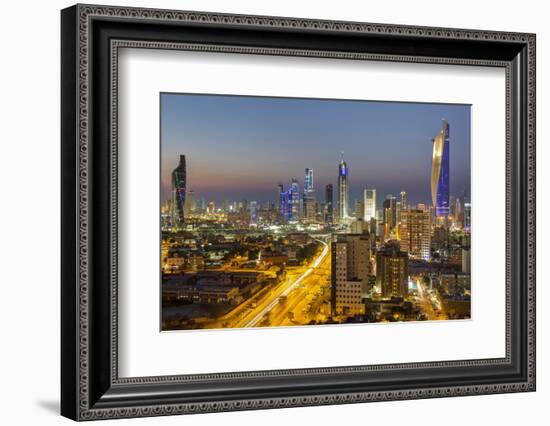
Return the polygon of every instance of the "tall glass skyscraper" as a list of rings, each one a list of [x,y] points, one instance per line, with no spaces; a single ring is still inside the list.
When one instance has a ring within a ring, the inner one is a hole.
[[[184,222],[185,212],[186,190],[186,162],[185,155],[180,155],[180,161],[178,166],[173,170],[171,179],[172,193],[172,225],[177,228],[183,226]]]
[[[349,170],[345,161],[344,162],[343,153],[341,160],[339,164],[338,183],[338,220],[343,221],[349,217],[349,185],[348,180]]]
[[[397,220],[397,201],[396,197],[391,194],[388,194],[383,202],[383,210],[384,224],[387,224],[390,229],[392,229],[396,226]]]
[[[305,169],[304,180],[304,193],[312,192],[313,190],[313,169],[311,168],[307,168]]]
[[[286,206],[286,195],[284,190],[284,186],[282,184],[278,184],[277,188],[278,190],[278,209],[281,216],[281,217],[285,218]]]
[[[291,185],[285,192],[283,189],[283,185],[279,185],[280,195],[280,211],[285,221],[294,221],[299,220],[300,206],[300,202],[299,185],[298,180],[293,178]]]
[[[408,210],[408,200],[406,191],[401,191],[400,194],[401,210]]]
[[[313,185],[313,168],[306,168],[304,175],[304,181],[303,204],[303,217],[310,221],[314,221],[316,216],[316,200],[315,193]]]
[[[376,217],[376,189],[370,189],[364,188],[364,221],[370,221],[370,219]]]
[[[290,200],[291,220],[299,220],[300,212],[300,201],[299,184],[297,179],[293,178],[291,184],[291,186],[289,190],[290,194]]]
[[[326,208],[325,217],[325,221],[328,225],[333,223],[333,185],[331,184],[327,184],[325,188],[325,210]]]
[[[450,172],[449,159],[449,125],[447,121],[443,119],[442,129],[433,140],[433,150],[432,165],[431,184],[432,202],[435,209],[435,213],[437,217],[445,217],[449,215],[450,211],[449,195],[450,189],[449,176]]]

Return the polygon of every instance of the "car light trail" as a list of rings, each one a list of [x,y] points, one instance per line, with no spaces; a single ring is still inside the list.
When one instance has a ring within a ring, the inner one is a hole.
[[[311,274],[321,263],[328,253],[329,249],[327,243],[321,240],[316,240],[323,244],[324,248],[321,254],[307,270],[294,281],[294,283],[280,293],[263,309],[256,315],[247,323],[242,327],[255,327],[267,313],[271,311],[279,302],[279,297],[283,296],[287,296],[295,289],[299,286],[301,282]]]

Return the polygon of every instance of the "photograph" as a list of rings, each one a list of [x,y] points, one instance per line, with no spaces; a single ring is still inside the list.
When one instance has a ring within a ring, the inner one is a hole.
[[[55,413],[76,421],[163,417],[163,422],[182,422],[175,415],[209,414],[198,421],[228,416],[254,424],[280,422],[279,409],[298,413],[289,424],[310,422],[322,405],[324,425],[355,415],[377,422],[387,421],[389,405],[396,421],[425,423],[427,404],[432,418],[475,424],[481,412],[497,413],[497,424],[518,424],[542,413],[541,366],[537,334],[547,336],[547,321],[537,321],[537,302],[546,298],[537,291],[536,208],[546,181],[537,184],[537,163],[548,144],[537,145],[537,107],[549,104],[537,102],[537,76],[545,75],[543,45],[550,43],[550,31],[540,9],[528,3],[511,9],[477,3],[448,12],[437,4],[381,3],[320,9],[317,4],[216,6],[209,0],[203,10],[164,4],[107,5],[85,4],[42,6],[31,23],[48,43],[34,43],[35,55],[20,55],[22,40],[36,38],[37,31],[17,32],[15,74],[7,88],[19,101],[10,102],[12,140],[29,139],[35,143],[8,143],[7,197],[13,218],[3,221],[14,237],[11,283],[20,284],[29,265],[40,272],[40,285],[33,286],[34,315],[21,315],[21,285],[10,285],[8,320],[24,318],[29,323],[7,328],[28,353],[59,343],[39,364],[26,362],[8,382],[8,389],[31,389],[37,410],[29,410],[27,391],[7,417],[37,424],[33,411]],[[39,267],[29,262],[28,241],[50,243],[57,239],[60,245],[38,255]],[[60,105],[30,118],[27,106],[31,97]],[[36,174],[21,170],[44,170],[52,174],[30,198],[27,188],[36,188]],[[57,274],[61,292],[42,282],[50,269]],[[29,79],[23,68],[34,69],[41,59],[40,79]],[[21,329],[39,330],[34,339],[21,339]],[[59,136],[61,149],[49,146]],[[58,185],[58,198],[47,192]],[[44,332],[51,324],[57,336]]]
[[[174,93],[160,93],[160,257],[161,331],[331,325],[420,321],[466,320],[471,318],[470,242],[471,234],[470,167],[471,105],[453,104]]]

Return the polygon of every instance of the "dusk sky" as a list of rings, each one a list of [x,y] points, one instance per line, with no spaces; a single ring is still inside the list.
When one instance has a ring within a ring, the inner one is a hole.
[[[298,179],[302,190],[305,167],[313,168],[315,189],[318,201],[323,201],[325,185],[332,182],[336,201],[338,166],[342,152],[349,168],[350,202],[352,210],[356,199],[362,198],[362,192],[365,187],[377,189],[378,208],[387,194],[398,195],[401,190],[407,191],[409,203],[431,203],[430,186],[432,140],[441,129],[442,119],[447,119],[450,126],[450,195],[470,194],[470,105],[463,105],[257,97],[177,94],[161,94],[161,200],[170,199],[170,174],[179,162],[179,154],[185,154],[187,161],[187,188],[196,192],[197,201],[202,197],[217,204],[224,200],[239,201],[276,202],[277,186],[281,182],[287,189],[293,177]]]

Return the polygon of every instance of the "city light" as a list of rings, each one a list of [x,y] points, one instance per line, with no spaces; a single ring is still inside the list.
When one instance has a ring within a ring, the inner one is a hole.
[[[274,181],[264,190],[268,197],[248,199],[244,196],[213,197],[191,178],[193,156],[187,152],[180,153],[172,160],[170,197],[166,196],[161,206],[162,330],[306,326],[312,325],[466,319],[470,317],[470,258],[471,202],[463,192],[459,195],[452,194],[450,178],[451,142],[449,121],[444,120],[432,141],[432,151],[426,150],[424,166],[428,172],[431,161],[431,176],[424,183],[432,200],[411,195],[405,178],[391,193],[376,189],[375,185],[355,180],[355,170],[361,167],[361,160],[335,156],[329,171],[307,164],[299,165],[280,182]],[[317,182],[318,176],[332,175],[331,183]],[[359,198],[349,199],[359,192]]]

